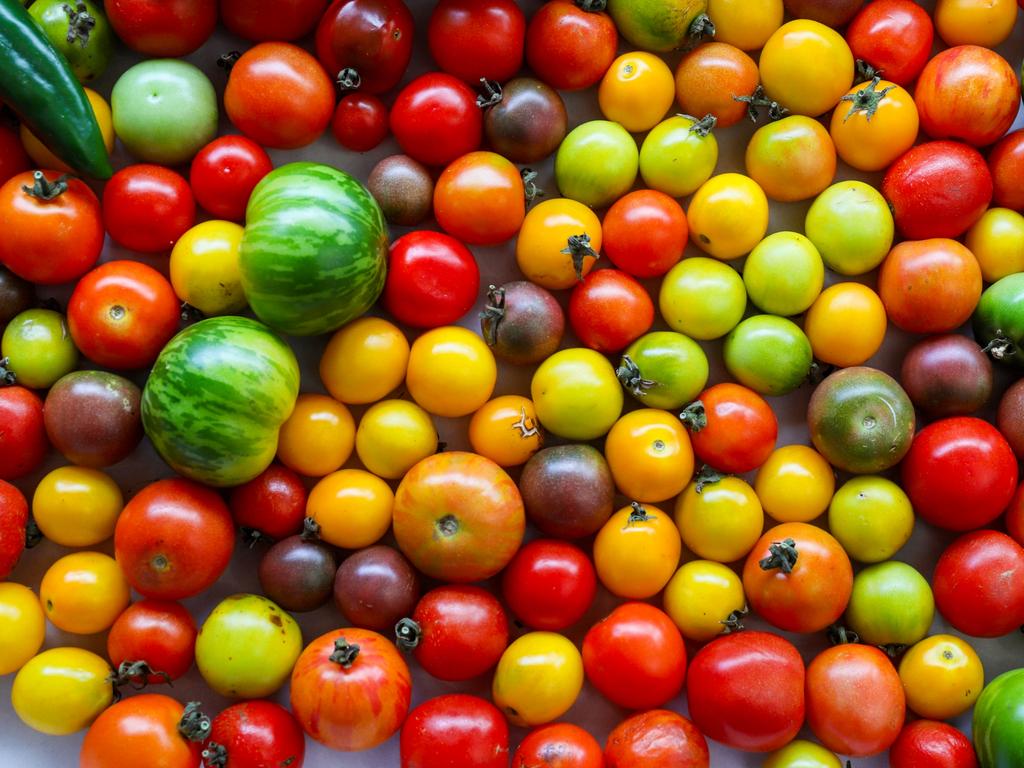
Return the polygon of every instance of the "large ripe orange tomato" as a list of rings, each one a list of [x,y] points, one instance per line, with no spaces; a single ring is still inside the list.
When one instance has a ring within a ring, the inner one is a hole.
[[[79,761],[80,768],[151,768],[157,764],[163,768],[198,768],[201,762],[201,743],[206,733],[199,723],[201,715],[191,709],[187,711],[183,705],[171,697],[160,694],[140,694],[121,700],[103,712],[90,727],[83,740]]]
[[[476,151],[463,155],[447,166],[438,179],[434,189],[433,208],[437,221],[443,230],[465,243],[479,245],[495,245],[506,241],[518,232],[525,216],[524,185],[518,169],[505,157],[491,151]]]
[[[799,115],[792,115],[775,122],[770,122],[759,128],[750,139],[745,154],[745,166],[750,177],[759,184],[767,195],[774,200],[785,202],[804,200],[820,194],[833,182],[836,170],[836,148],[828,132],[817,120]]]

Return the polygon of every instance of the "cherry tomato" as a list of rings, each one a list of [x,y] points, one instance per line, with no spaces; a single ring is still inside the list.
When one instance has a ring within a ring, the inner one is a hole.
[[[855,85],[843,98],[833,114],[829,130],[840,158],[849,165],[861,171],[878,171],[886,168],[913,145],[917,137],[919,120],[917,108],[911,95],[896,83],[876,77],[868,83]]]
[[[108,629],[130,602],[130,588],[117,563],[108,555],[97,552],[75,552],[59,559],[51,565],[42,578],[39,594],[46,616],[53,625],[66,632],[77,634],[93,634]]]
[[[918,720],[905,725],[889,750],[889,761],[891,768],[977,768],[978,764],[976,754],[969,738],[952,726],[945,723],[928,720]]]
[[[368,93],[352,93],[344,96],[339,100],[331,122],[332,133],[340,145],[354,152],[366,152],[378,146],[389,134],[387,106],[377,97]]]
[[[975,650],[965,641],[953,635],[933,635],[914,644],[903,656],[898,668],[909,708],[922,717],[946,721],[958,716],[970,708],[978,698],[984,685],[984,667]]]
[[[746,602],[741,581],[733,570],[719,563],[703,560],[693,560],[680,567],[666,587],[663,596],[664,608],[686,639],[702,643],[739,626],[739,621],[746,612]]]
[[[196,203],[215,217],[235,221],[243,220],[250,195],[256,184],[273,169],[273,165],[265,150],[252,140],[243,136],[223,136],[213,140],[198,152],[191,162],[189,181]]]
[[[353,321],[337,331],[328,343],[321,358],[319,368],[320,377],[328,391],[335,399],[348,404],[360,404],[371,403],[381,399],[396,389],[404,381],[409,355],[409,343],[401,330],[391,323],[380,318],[364,317]]]
[[[863,61],[891,82],[905,86],[917,78],[931,55],[934,32],[932,20],[927,11],[912,0],[877,0],[864,6],[846,29],[846,39],[855,58]]]
[[[350,86],[357,84],[362,91],[375,95],[389,91],[397,85],[406,71],[413,50],[414,32],[414,20],[403,0],[335,0],[320,19],[316,34],[316,47],[317,57],[331,78],[346,82]]]
[[[279,464],[273,464],[251,481],[232,489],[230,497],[230,510],[235,523],[242,528],[247,528],[273,539],[277,540],[300,532],[305,514],[307,493],[300,477],[293,471]]]
[[[678,566],[681,550],[679,532],[668,514],[654,506],[642,506],[634,502],[633,506],[623,508],[611,516],[598,533],[594,543],[593,559],[600,582],[616,596],[634,599],[646,599],[658,593],[668,582]]]
[[[744,314],[747,301],[746,289],[741,276],[733,267],[707,257],[691,257],[679,262],[665,275],[659,294],[659,308],[666,323],[674,330],[699,340],[711,340],[726,335],[739,323]]]
[[[235,223],[221,220],[208,220],[194,226],[180,237],[172,250],[169,265],[169,273],[171,284],[180,300],[207,316],[238,313],[245,309],[247,302],[242,285],[239,263],[239,251],[244,232],[243,227]]]
[[[393,243],[390,251],[388,272],[382,299],[387,310],[400,322],[414,327],[431,328],[452,324],[468,312],[475,302],[479,288],[479,270],[474,256],[461,242],[446,234],[428,231],[418,231],[404,235]]]
[[[777,101],[797,115],[816,117],[826,112],[836,105],[849,87],[854,75],[854,58],[847,43],[838,32],[816,21],[804,19],[797,19],[784,24],[774,32],[764,45],[759,60],[760,79],[769,98]]]
[[[210,732],[204,744],[204,759],[209,763],[222,754],[226,759],[224,765],[233,768],[259,768],[263,766],[291,766],[301,768],[305,752],[305,737],[299,725],[287,709],[276,703],[264,700],[251,700],[237,703],[224,709],[212,720]]]
[[[774,413],[763,398],[752,390],[737,384],[723,383],[712,386],[701,393],[699,399],[685,409],[681,418],[690,431],[694,452],[700,461],[726,473],[741,474],[751,471],[762,465],[774,449],[778,431],[778,424]]]
[[[92,652],[76,647],[59,647],[45,650],[27,661],[18,672],[11,687],[11,701],[13,709],[21,721],[37,731],[51,735],[68,735],[84,729],[111,704],[114,692],[109,679],[112,671],[104,659]]]
[[[823,362],[840,367],[860,366],[866,362],[878,352],[884,340],[887,327],[886,308],[878,294],[869,287],[859,283],[845,282],[834,284],[824,289],[808,310],[804,318],[804,330],[810,342],[815,358]]]
[[[703,44],[683,56],[678,65],[674,76],[676,100],[684,114],[696,116],[713,115],[716,119],[716,128],[726,128],[739,122],[747,116],[747,105],[734,97],[751,95],[759,82],[758,66],[748,55],[738,48],[725,42],[717,42],[719,35],[714,42]]]
[[[496,245],[509,239],[519,232],[525,213],[525,203],[523,182],[518,170],[509,160],[493,152],[477,151],[463,155],[445,168],[434,187],[433,208],[435,216],[442,229],[466,243],[477,245]]]
[[[583,729],[570,723],[557,723],[539,727],[530,732],[522,741],[514,753],[512,760],[512,768],[604,768],[604,760],[601,747],[593,736]]]
[[[36,594],[29,588],[14,582],[0,581],[0,674],[7,675],[16,672],[36,655],[43,645],[46,629],[44,614]],[[6,578],[0,561],[0,578]],[[6,503],[7,496],[0,490]]]
[[[18,562],[26,544],[26,528],[29,516],[29,507],[24,495],[14,486],[4,480],[0,480],[0,532],[0,581],[6,580]]]
[[[725,173],[713,177],[703,184],[693,196],[687,214],[689,229],[692,242],[711,256],[723,260],[731,260],[744,255],[763,239],[768,227],[768,204],[765,193],[755,180],[738,173]]]
[[[200,48],[213,34],[217,20],[217,4],[215,0],[112,0],[104,4],[104,10],[111,26],[119,39],[132,49],[151,57],[182,57]]]
[[[564,541],[551,539],[537,539],[526,544],[520,549],[504,571],[502,582],[502,595],[513,615],[528,627],[539,630],[560,631],[572,626],[583,617],[590,607],[596,594],[596,575],[589,557],[577,547]]]
[[[393,399],[380,401],[369,408],[360,420],[356,435],[356,452],[361,463],[374,474],[387,479],[400,479],[414,464],[438,451],[438,435],[430,414],[417,404],[403,400]]]
[[[604,757],[606,768],[661,768],[672,765],[683,766],[687,768],[709,768],[710,762],[707,744],[703,735],[689,719],[669,710],[658,709],[633,715],[616,726],[609,735],[605,748]]]
[[[491,397],[497,378],[497,369],[493,354],[480,337],[467,329],[455,326],[444,326],[424,333],[411,345],[406,384],[410,394],[417,403],[431,414],[451,418],[468,415],[483,405]]]
[[[54,543],[68,547],[94,546],[110,538],[113,534],[117,518],[123,507],[123,498],[117,483],[110,477],[97,469],[75,466],[66,466],[53,469],[37,485],[32,498],[33,517],[43,535]]]
[[[526,36],[526,59],[529,67],[547,84],[559,90],[581,90],[596,84],[610,67],[616,55],[618,36],[615,24],[606,12],[581,8],[572,0],[549,0],[531,17]]]
[[[21,386],[0,387],[0,423],[4,423],[4,428],[0,433],[0,480],[12,480],[34,472],[42,463],[48,448],[48,444],[43,417],[43,401],[33,391]]]
[[[532,207],[525,217],[516,242],[516,258],[519,269],[528,280],[548,290],[559,290],[572,287],[590,272],[602,247],[602,228],[600,220],[587,206],[573,200],[558,198],[544,201]]]
[[[32,163],[19,137],[18,130],[14,127],[5,124],[0,126],[0,186],[14,176],[30,170]]]
[[[1024,130],[1018,130],[1008,134],[997,142],[988,154],[988,162],[994,183],[993,199],[996,204],[1018,211],[1024,210],[1024,190],[1016,181],[1024,171]]]
[[[522,64],[526,29],[525,17],[519,5],[513,0],[440,0],[431,14],[427,30],[430,53],[441,70],[475,85],[483,78],[504,83],[518,72]]]
[[[715,40],[735,46],[744,51],[753,51],[760,50],[775,31],[782,25],[784,14],[783,0],[713,0],[708,0],[707,11],[716,28]]]
[[[514,726],[535,726],[556,720],[565,714],[576,701],[584,683],[584,669],[580,653],[572,642],[562,635],[550,632],[530,632],[513,641],[504,652],[496,667],[492,685],[492,699]]]
[[[693,473],[693,453],[687,432],[676,417],[665,411],[654,409],[641,409],[624,415],[613,425],[606,438],[604,452],[615,483],[622,494],[635,501],[657,503],[665,501],[677,495],[685,487]]]
[[[104,224],[112,239],[126,248],[144,253],[157,253],[169,251],[180,236],[192,227],[195,221],[195,202],[189,185],[183,177],[171,170],[160,166],[141,164],[120,169],[105,185],[103,197]]]
[[[879,476],[865,475],[851,478],[838,489],[830,502],[828,512],[828,527],[850,557],[861,562],[872,563],[884,561],[896,554],[911,537],[915,522],[913,508],[905,493],[895,482]]]
[[[1024,216],[1017,212],[1006,208],[989,208],[968,232],[965,239],[965,244],[978,261],[983,278],[987,282],[994,282],[1004,277],[1024,270]]]
[[[838,757],[831,751],[813,742],[797,739],[781,749],[770,754],[763,764],[763,768],[843,768]]]
[[[723,563],[733,562],[745,557],[761,536],[764,524],[764,517],[761,504],[753,489],[741,478],[719,475],[712,470],[700,472],[696,481],[689,484],[676,501],[675,520],[685,546],[698,557]]]
[[[569,318],[571,326],[584,345],[605,354],[620,352],[650,329],[654,319],[654,305],[648,293],[638,281],[623,271],[612,269],[601,269],[590,273],[574,288],[569,301]]]
[[[604,252],[612,263],[627,274],[640,278],[661,276],[679,262],[688,241],[688,227],[685,214],[681,206],[669,195],[653,190],[637,190],[622,197],[608,209],[602,222]]]
[[[643,51],[620,55],[611,65],[603,77],[598,92],[599,105],[602,113],[607,119],[618,123],[631,132],[637,133],[649,130],[662,120],[673,102],[675,92],[672,72],[660,57]],[[706,114],[695,110],[692,114]]]
[[[472,765],[476,768],[506,768],[509,745],[508,724],[500,711],[492,704],[481,698],[464,694],[445,694],[428,700],[412,710],[402,727],[400,741],[400,768],[410,768]]]
[[[950,47],[971,44],[988,48],[995,48],[1005,41],[1010,35],[1017,19],[1018,8],[1013,0],[987,0],[983,3],[976,0],[938,0],[934,13],[936,29],[944,42]]]
[[[765,512],[780,522],[810,522],[825,512],[833,496],[835,488],[835,475],[830,465],[816,450],[803,445],[789,445],[775,449],[757,472],[754,488]]]
[[[142,694],[118,701],[99,716],[89,729],[82,744],[79,762],[80,768],[138,768],[151,765],[156,756],[166,768],[197,768],[200,764],[201,741],[205,738],[208,719],[204,724],[198,712],[186,709],[173,698],[160,694]]]
[[[332,473],[321,479],[311,491],[305,514],[318,524],[320,538],[328,544],[348,549],[359,549],[372,545],[384,536],[390,526],[394,502],[394,492],[381,478],[359,469],[345,469]]]
[[[832,138],[819,121],[804,116],[792,115],[775,122],[771,122],[758,129],[751,138],[745,153],[745,165],[748,175],[774,200],[785,202],[804,200],[820,194],[833,182],[836,169],[836,148]]]
[[[354,447],[356,426],[352,415],[343,404],[325,395],[305,393],[299,395],[291,415],[281,426],[279,434],[277,457],[284,466],[308,477],[322,477],[341,468],[349,458]]]
[[[476,150],[481,143],[483,120],[474,92],[464,83],[453,76],[442,73],[428,73],[413,80],[401,90],[392,106],[390,117],[390,129],[402,150],[414,159],[427,165],[442,166],[450,163],[463,155]]]
[[[231,33],[253,41],[280,40],[296,40],[311,32],[325,11],[328,0],[220,0],[219,6],[220,16],[225,25]]]
[[[719,156],[718,144],[713,131],[715,120],[712,114],[700,119],[690,116],[677,114],[658,123],[643,140],[639,157],[639,170],[645,184],[653,189],[674,197],[688,197],[709,180],[716,166]]]
[[[490,400],[474,413],[469,426],[469,441],[475,452],[488,458],[503,467],[519,466],[524,463],[543,446],[543,434],[539,428],[534,404],[528,398],[518,395],[506,395]]]
[[[180,604],[172,601],[144,599],[129,606],[120,614],[111,627],[107,640],[107,653],[113,667],[118,670],[125,662],[131,670],[139,661],[147,665],[127,677],[127,681],[157,683],[180,679],[191,667],[194,660],[197,629],[195,622],[188,610]]]

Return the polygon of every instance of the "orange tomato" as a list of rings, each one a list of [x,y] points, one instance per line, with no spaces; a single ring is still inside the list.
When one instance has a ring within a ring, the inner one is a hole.
[[[525,216],[525,202],[523,182],[518,169],[505,157],[491,151],[475,151],[461,156],[445,168],[434,187],[433,210],[438,223],[442,229],[465,243],[481,245],[494,245],[506,241],[518,232]]]
[[[595,537],[593,556],[595,567],[601,583],[616,596],[634,599],[645,599],[656,595],[669,581],[677,568],[681,552],[681,541],[679,533],[669,514],[659,508],[634,502],[632,506],[623,508],[613,514]]]
[[[919,122],[917,107],[910,93],[900,86],[877,77],[869,83],[856,85],[843,97],[832,115],[829,131],[839,156],[849,165],[861,171],[879,171],[886,168],[914,144],[918,134]]]
[[[711,113],[717,120],[717,128],[724,128],[740,122],[747,115],[747,105],[734,97],[751,95],[760,81],[757,65],[752,58],[735,46],[722,42],[712,42],[701,45],[681,58],[675,73],[676,100],[684,113],[698,118]]]
[[[751,138],[746,149],[745,162],[748,175],[756,181],[770,198],[783,202],[804,200],[818,195],[832,183],[836,170],[836,148],[828,132],[817,120],[799,115],[792,115],[776,122],[768,123],[757,130]]]
[[[634,133],[646,131],[661,121],[673,103],[674,85],[671,71],[661,58],[654,54],[637,51],[621,55],[612,64],[604,75],[598,90],[598,98],[601,111],[607,119],[618,123],[629,131]]]
[[[291,416],[280,427],[277,456],[283,464],[294,471],[310,477],[321,477],[339,469],[350,457],[355,441],[355,422],[347,408],[341,403],[327,396],[318,394],[302,394],[298,398]]]
[[[196,729],[197,723],[193,719],[191,731],[187,725],[179,729],[185,710],[182,704],[167,695],[144,693],[119,701],[102,713],[88,730],[83,741],[79,761],[80,768],[132,768],[159,765],[163,768],[194,768],[199,765],[203,732]]]
[[[685,488],[693,473],[694,459],[688,432],[677,417],[666,411],[648,408],[631,412],[621,417],[611,428],[605,440],[605,456],[617,487],[622,494],[634,501],[655,503],[667,500],[677,495]]]
[[[503,467],[517,466],[524,463],[543,446],[543,437],[532,400],[518,395],[507,395],[490,400],[474,413],[469,426],[469,439],[474,451]]]
[[[885,307],[877,294],[869,287],[858,283],[846,282],[831,285],[820,294],[805,315],[804,330],[811,344],[814,357],[822,362],[841,367],[861,365],[873,356],[881,346],[885,336],[887,324]]]
[[[544,200],[530,209],[525,218],[516,243],[516,258],[519,269],[528,280],[549,290],[560,290],[572,287],[591,270],[602,245],[601,222],[591,209],[579,202],[563,198]]]

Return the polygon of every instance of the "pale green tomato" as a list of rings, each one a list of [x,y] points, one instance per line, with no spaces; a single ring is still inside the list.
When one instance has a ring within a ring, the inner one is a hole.
[[[822,746],[812,742],[798,739],[767,756],[763,764],[763,768],[842,768],[842,764],[836,755]]]
[[[750,300],[761,310],[771,314],[785,316],[797,315],[807,310],[821,292],[824,282],[824,266],[820,255],[812,242],[805,236],[795,232],[779,232],[770,235],[761,241],[748,256],[744,266],[743,278]]]
[[[746,308],[747,296],[742,277],[734,268],[717,260],[705,257],[690,257],[676,264],[664,277],[659,294],[659,306],[661,314],[670,328],[698,340],[711,340],[719,338],[730,332],[741,320]]]
[[[912,533],[914,525],[914,514],[910,501],[902,489],[893,482],[880,476],[865,475],[849,479],[834,495],[828,509],[828,528],[852,559],[867,563],[876,563],[889,559],[906,544]]]
[[[568,134],[558,149],[555,160],[555,175],[558,188],[563,196],[594,208],[606,207],[630,190],[635,181],[639,163],[639,154],[634,138],[619,124],[603,120],[595,120],[580,125]]]
[[[8,324],[0,341],[0,366],[15,375],[17,384],[33,389],[46,389],[75,368],[79,358],[79,353],[70,335],[65,316],[58,312],[47,309],[29,309],[15,316]]]
[[[876,189],[861,181],[844,181],[832,185],[818,196],[808,211],[805,222],[805,232],[817,248],[826,266],[842,275],[861,275],[877,267],[889,252],[894,238],[894,224],[892,214],[886,201]]]
[[[926,636],[933,620],[935,605],[932,591],[926,579],[910,565],[897,561],[888,561],[867,567],[856,575],[846,613],[847,626],[858,634],[862,642],[874,645],[912,645]]]
[[[711,131],[713,120],[710,124],[687,115],[676,115],[661,122],[652,129],[644,140],[640,150],[639,163],[641,176],[648,187],[678,198],[691,195],[710,178],[716,167],[719,153],[717,141]]]
[[[616,373],[627,392],[647,407],[674,410],[695,400],[707,383],[709,367],[706,355],[697,343],[685,335],[669,331],[656,331],[644,335],[632,343],[625,352]]]
[[[744,320],[732,330],[725,340],[723,350],[725,365],[730,374],[740,383],[761,394],[775,396],[784,395],[800,386],[808,378],[813,360],[810,342],[802,330],[790,320],[772,315],[755,315]]]

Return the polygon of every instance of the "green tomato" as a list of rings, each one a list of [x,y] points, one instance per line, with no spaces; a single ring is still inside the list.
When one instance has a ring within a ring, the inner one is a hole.
[[[79,353],[71,338],[64,315],[56,311],[45,309],[30,309],[19,314],[7,325],[0,343],[0,355],[2,366],[15,377],[18,384],[33,389],[46,389],[75,368],[79,358]]]
[[[300,627],[289,614],[267,598],[251,594],[236,594],[225,599],[215,607],[203,624],[196,639],[195,653],[197,666],[202,676],[211,689],[223,696],[245,698],[258,698],[272,695],[287,680],[302,649],[302,639]]]
[[[975,705],[972,724],[973,741],[981,768],[1019,768],[1024,765],[1024,669],[1014,669],[1000,675],[986,685]]]
[[[817,248],[826,266],[842,275],[861,275],[875,268],[884,260],[892,245],[894,234],[894,224],[891,211],[881,193],[869,185],[859,181],[844,181],[832,185],[817,197],[808,211],[805,222],[805,232]]]
[[[713,340],[726,335],[740,322],[746,309],[747,295],[742,278],[734,268],[717,260],[705,257],[690,257],[676,264],[664,277],[659,294],[660,312],[670,328],[698,340]]]
[[[763,764],[763,768],[842,768],[841,762],[832,752],[813,742],[798,739],[767,756]]]
[[[632,396],[647,407],[674,410],[695,400],[707,383],[709,368],[707,358],[702,348],[690,338],[679,332],[650,332],[636,340],[628,347],[616,372],[621,383]]]
[[[870,475],[851,478],[837,490],[830,503],[828,511],[828,528],[852,559],[867,563],[881,562],[895,555],[910,539],[914,526],[914,513],[909,498],[897,484],[883,477]]]
[[[744,265],[743,278],[750,300],[761,310],[774,315],[789,316],[799,314],[807,310],[821,292],[824,284],[824,266],[820,255],[812,242],[805,236],[795,232],[777,232],[763,239],[748,256]]]
[[[661,122],[652,129],[644,140],[640,150],[639,161],[640,173],[647,186],[673,197],[684,197],[692,194],[712,176],[718,161],[718,143],[711,131],[715,118],[710,119],[709,123],[689,116],[676,115]]]
[[[584,441],[595,439],[605,435],[622,413],[623,395],[615,371],[604,356],[590,349],[573,348],[559,351],[547,358],[536,370],[531,381],[531,395],[538,419],[549,432],[571,440]]]
[[[991,356],[999,362],[1017,369],[1024,368],[1024,273],[1015,273],[1000,279],[985,289],[973,314],[972,322],[974,337],[980,344],[989,348]]]
[[[874,645],[911,645],[926,637],[934,617],[935,603],[928,581],[912,566],[898,561],[888,561],[867,567],[856,575],[846,613],[847,625],[860,636],[862,642]]]
[[[741,383],[759,393],[766,395],[783,395],[799,387],[808,378],[813,360],[811,345],[803,331],[790,320],[772,315],[755,315],[744,320],[731,331],[724,342],[724,360],[728,372]]]
[[[108,21],[99,4],[88,0],[35,0],[28,12],[53,45],[67,60],[75,76],[80,82],[85,83],[100,77],[106,70],[113,54],[115,39]]]
[[[555,173],[557,186],[563,196],[596,208],[606,207],[629,191],[636,179],[639,161],[636,143],[630,134],[616,122],[596,120],[581,124],[567,135],[558,149],[555,160]]]
[[[622,37],[634,46],[643,50],[662,52],[668,52],[694,45],[705,32],[714,35],[713,27],[707,24],[708,0],[609,0],[607,9]]]

